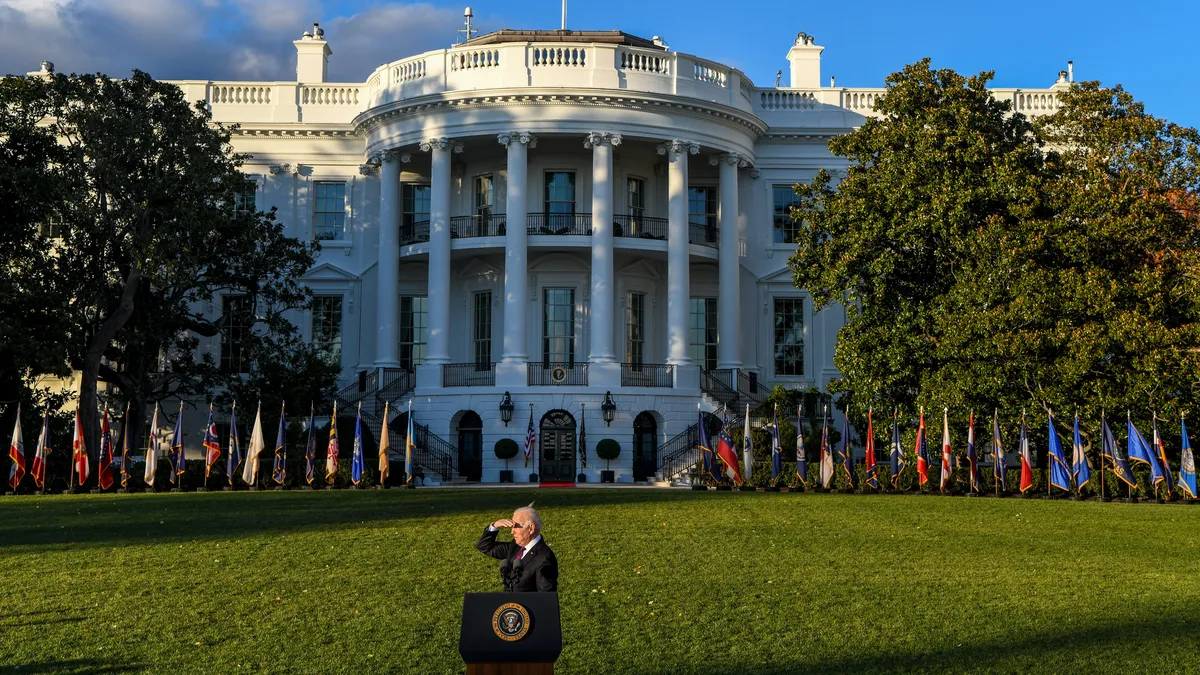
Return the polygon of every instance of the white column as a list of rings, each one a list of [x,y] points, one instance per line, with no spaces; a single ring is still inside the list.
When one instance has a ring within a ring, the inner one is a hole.
[[[718,328],[717,369],[741,368],[740,350],[739,293],[739,263],[737,230],[738,206],[738,168],[750,164],[744,157],[736,153],[727,153],[711,158],[712,163],[719,164],[720,230],[719,253]]]
[[[658,154],[667,156],[669,168],[668,231],[668,296],[667,309],[668,331],[668,363],[677,366],[691,365],[688,349],[688,318],[690,291],[689,249],[688,238],[688,155],[698,153],[700,147],[693,142],[676,139],[658,146]]]
[[[614,347],[614,273],[613,250],[613,146],[620,145],[621,135],[598,132],[591,132],[584,144],[585,148],[591,147],[593,154],[592,181],[592,244],[590,310],[590,350],[589,361],[593,363],[616,363]]]
[[[430,234],[428,264],[428,323],[426,363],[432,365],[449,363],[450,266],[451,235],[450,229],[451,152],[461,152],[463,146],[447,138],[434,138],[421,142],[421,150],[431,152]]]
[[[401,211],[399,201],[399,185],[400,163],[408,157],[394,150],[388,150],[372,156],[372,163],[380,163],[380,190],[378,264],[376,335],[376,353],[375,366],[393,368],[400,366],[398,355],[399,234]]]
[[[536,146],[536,139],[532,134],[520,132],[498,134],[498,142],[507,147],[505,264],[504,273],[504,329],[502,345],[502,363],[511,365],[514,377],[523,378],[525,373],[518,371],[528,359],[526,338],[527,292],[527,214],[526,193],[528,148]]]

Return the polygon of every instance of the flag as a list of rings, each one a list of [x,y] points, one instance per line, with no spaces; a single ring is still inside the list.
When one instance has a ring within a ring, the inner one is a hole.
[[[171,443],[169,453],[169,457],[173,464],[173,469],[171,477],[171,483],[176,485],[179,476],[183,474],[185,470],[183,435],[183,405],[181,401],[180,407],[173,430]]]
[[[1019,449],[1021,461],[1021,467],[1019,489],[1023,493],[1033,488],[1033,460],[1027,437],[1025,421],[1025,413],[1022,412],[1020,436],[1019,437]]]
[[[1076,491],[1081,490],[1091,478],[1091,471],[1090,464],[1084,451],[1079,424],[1078,412],[1074,419],[1073,441],[1072,473],[1076,483]]]
[[[281,414],[277,434],[277,438],[274,453],[274,459],[272,475],[272,479],[279,485],[283,485],[286,481],[286,430],[285,403],[281,407]]]
[[[779,429],[778,420],[778,411],[776,405],[774,411],[771,429],[772,435],[772,476],[771,481],[773,485],[777,484],[782,472],[782,456]]]
[[[231,487],[234,485],[234,478],[237,471],[237,467],[242,463],[242,456],[240,446],[240,441],[236,413],[236,402],[232,405],[231,412],[227,464],[226,470],[227,474],[227,478]]]
[[[1111,464],[1114,474],[1130,488],[1138,487],[1126,458],[1121,456],[1115,442],[1115,438],[1105,419],[1102,414],[1102,428],[1101,470],[1103,470],[1106,458]]]
[[[412,410],[412,402],[410,398],[408,405],[408,412],[405,455],[405,483],[409,485],[413,484],[414,479],[413,466],[413,455],[416,447],[415,440],[415,425]],[[530,428],[532,431],[532,405],[531,408],[531,415]]]
[[[828,435],[828,415],[827,404],[823,408],[823,417],[822,434],[820,446],[819,469],[819,477],[822,488],[827,489],[830,487],[834,474],[834,467]]]
[[[305,476],[306,484],[311,486],[315,479],[315,460],[316,446],[315,423],[315,405],[310,403],[310,417],[308,421],[308,438],[306,443],[305,456]],[[384,426],[385,432],[384,436],[386,440],[386,411],[385,414],[385,424]]]
[[[113,456],[113,441],[108,410],[105,408],[102,415],[100,446],[98,458],[98,482],[100,489],[107,490],[113,485],[113,474],[112,470]]]
[[[74,428],[74,435],[72,444],[73,450],[73,470],[78,480],[77,484],[81,486],[89,478],[90,472],[90,466],[82,424],[80,412],[77,407]]]
[[[944,407],[942,451],[939,491],[945,493],[948,484],[953,489],[952,479],[953,461],[951,450],[948,423],[948,408]]]
[[[877,475],[875,452],[875,442],[873,428],[873,410],[869,409],[868,414],[868,423],[867,436],[865,444],[865,467],[866,483],[871,487],[875,489],[879,489],[879,483]]]
[[[1061,442],[1053,423],[1053,416],[1050,412],[1048,416],[1050,485],[1066,491],[1070,491],[1070,476],[1071,472],[1062,449]]]
[[[1157,418],[1155,413],[1153,420],[1153,444],[1152,448],[1159,467],[1159,472],[1153,476],[1155,486],[1157,491],[1157,486],[1161,483],[1165,484],[1168,495],[1171,491],[1172,479],[1169,463],[1166,457],[1164,445],[1157,429]]]
[[[903,456],[901,435],[898,424],[898,410],[894,410],[890,454],[890,458],[891,480],[893,487],[898,489],[898,485],[901,474],[906,467],[906,463]]]
[[[839,453],[843,470],[845,474],[847,483],[851,489],[856,489],[858,486],[857,478],[854,471],[852,455],[852,447],[850,443],[851,430],[849,421],[850,407],[847,403],[842,429],[841,447]]]
[[[733,440],[728,428],[728,419],[723,422],[717,441],[716,456],[725,467],[724,474],[736,484],[740,484],[742,480],[740,465],[733,446]]]
[[[362,476],[365,469],[365,459],[363,454],[362,441],[361,403],[359,403],[356,415],[356,420],[354,436],[352,446],[351,479],[352,483],[356,486],[361,482]]]
[[[586,418],[581,408],[580,422],[579,445],[579,450],[578,448],[582,468],[586,468],[587,464],[586,427]]]
[[[18,405],[16,418],[9,450],[9,457],[11,461],[8,483],[9,487],[15,491],[26,472],[20,416],[20,406]]]
[[[1156,465],[1158,461],[1143,437],[1133,424],[1131,418],[1127,417],[1127,456],[1129,460],[1141,462],[1151,468],[1152,477],[1161,474]]]
[[[967,447],[967,453],[969,469],[969,488],[972,493],[979,493],[980,489],[981,477],[979,471],[974,432],[974,415],[972,410],[969,416],[969,427]]]
[[[698,418],[697,427],[698,440],[697,445],[700,454],[702,475],[706,475],[716,478],[713,468],[713,453],[708,432],[700,402],[698,400],[697,405]]]
[[[132,425],[130,423],[130,412],[128,402],[127,405],[123,422],[122,437],[122,441],[121,484],[123,489],[128,489],[129,485],[130,471],[131,466],[130,451],[133,446],[134,442]]]
[[[744,467],[742,475],[743,482],[750,482],[752,479],[753,463],[753,442],[751,434],[750,421],[750,413],[749,404],[747,404],[745,410],[744,429],[742,445],[744,462]]]
[[[37,444],[31,467],[31,474],[38,490],[44,490],[46,482],[46,475],[48,459],[48,455],[52,450],[49,446],[48,428],[49,414],[47,409],[44,416],[43,426]]]
[[[251,437],[242,473],[242,479],[247,485],[257,486],[260,457],[265,450],[265,440],[263,435],[261,419],[261,401],[257,409]]]
[[[919,486],[924,487],[929,481],[928,471],[929,461],[924,419],[923,410],[923,406],[920,411],[917,435],[915,446],[916,465],[919,478]]]
[[[807,486],[806,477],[806,470],[807,472],[805,445],[802,430],[802,409],[799,405],[797,410],[796,431],[796,469],[797,477],[802,485]]]
[[[993,474],[995,482],[1001,491],[1007,491],[1006,479],[1007,467],[1007,461],[1001,440],[1000,431],[998,423],[998,410],[994,412],[993,425],[992,451],[993,459]]]
[[[1181,465],[1177,485],[1182,490],[1191,498],[1195,499],[1197,495],[1197,480],[1194,459],[1185,424],[1181,415]]]
[[[220,454],[219,440],[216,426],[213,417],[213,408],[210,403],[210,409],[203,437],[202,445],[205,449],[205,476],[206,480],[209,478],[212,466],[219,460]]]
[[[154,487],[159,455],[159,443],[157,435],[159,426],[158,417],[159,406],[156,402],[149,429],[149,433],[145,459],[145,464],[143,478],[148,487]]]
[[[389,459],[390,443],[390,435],[388,426],[389,404],[385,401],[385,408],[379,446],[378,468],[380,476],[379,480],[381,485],[387,480],[390,475],[390,463]]]
[[[523,451],[524,453],[525,465],[527,468],[531,456],[535,449],[537,439],[533,416],[533,406],[531,403],[530,407],[531,409]],[[411,400],[409,406],[411,412]],[[408,470],[406,463],[406,473]]]
[[[327,447],[326,468],[326,483],[329,487],[333,485],[339,469],[339,453],[340,449],[337,428],[337,404],[335,400],[332,415],[330,419],[330,435]]]

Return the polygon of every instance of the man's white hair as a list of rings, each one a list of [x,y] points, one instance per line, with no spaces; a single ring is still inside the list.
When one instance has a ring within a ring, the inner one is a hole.
[[[525,520],[534,524],[535,528],[535,532],[540,533],[542,530],[542,520],[539,514],[533,507],[533,501],[528,506],[522,507],[516,510],[513,515],[513,520]]]

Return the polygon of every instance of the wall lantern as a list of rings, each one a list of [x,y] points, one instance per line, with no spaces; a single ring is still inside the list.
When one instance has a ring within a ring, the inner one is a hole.
[[[502,400],[499,406],[501,419],[506,427],[511,421],[513,416],[514,406],[513,402],[508,391],[506,391]]]
[[[602,416],[607,425],[610,425],[615,418],[616,414],[616,405],[612,397],[611,392],[606,392],[605,398],[601,405]]]

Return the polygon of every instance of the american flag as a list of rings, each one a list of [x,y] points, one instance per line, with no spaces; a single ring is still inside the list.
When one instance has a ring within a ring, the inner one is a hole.
[[[206,468],[205,477],[208,478],[212,467],[220,456],[220,447],[217,429],[213,417],[213,409],[210,403],[210,410],[205,431],[203,438],[203,446],[206,450]]]
[[[534,450],[536,442],[536,433],[533,418],[533,408],[531,404],[531,410],[524,447],[525,466],[528,466],[529,460]]]

